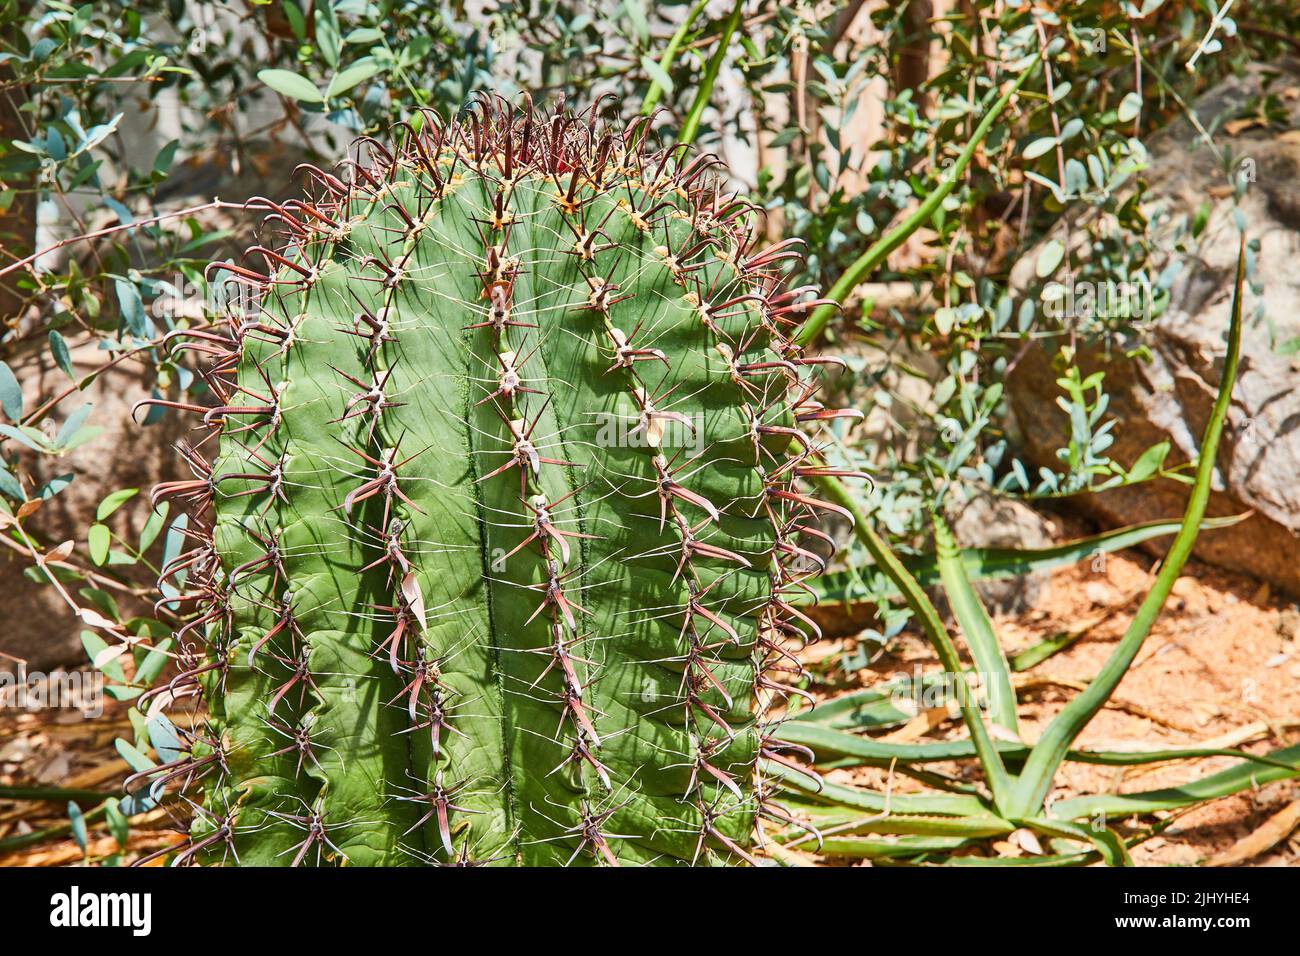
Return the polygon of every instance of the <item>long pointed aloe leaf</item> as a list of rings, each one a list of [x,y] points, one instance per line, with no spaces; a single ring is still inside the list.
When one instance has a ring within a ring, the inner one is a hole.
[[[1048,868],[1086,865],[1099,860],[1099,855],[1095,850],[1076,854],[1051,854],[1039,856],[1005,857],[961,856],[947,858],[939,862],[945,866],[964,867],[1019,867]]]
[[[1013,671],[1018,673],[1032,668],[1071,646],[1088,633],[1088,628],[1073,631],[1059,632],[1013,655],[1009,662]]]
[[[960,559],[956,542],[943,519],[936,514],[934,518],[934,536],[939,569],[949,603],[965,637],[977,670],[980,685],[987,697],[991,719],[998,725],[1018,735],[1016,696],[1011,684],[1009,666],[986,610],[976,594]]]
[[[991,814],[956,817],[891,814],[880,813],[868,816],[848,817],[838,820],[818,819],[814,822],[827,838],[833,835],[827,831],[833,830],[835,838],[865,834],[925,836],[934,837],[988,838],[1006,835],[1018,829],[1016,824]],[[813,839],[811,835],[792,833],[789,842],[798,843]]]
[[[1112,830],[1106,826],[1096,827],[1036,817],[1015,821],[1045,835],[1088,842],[1093,844],[1107,865],[1128,867],[1134,864],[1126,848],[1123,840]]]
[[[818,476],[814,482],[828,498],[845,509],[853,518],[855,536],[866,548],[878,567],[894,582],[932,644],[941,663],[949,674],[962,677],[954,680],[960,710],[997,805],[1001,806],[1001,800],[1010,796],[1011,780],[973,699],[958,652],[937,611],[921,587],[902,564],[884,539],[877,534],[855,498],[836,477]]]
[[[736,0],[732,11],[723,27],[714,53],[707,64],[694,100],[682,126],[678,140],[679,143],[692,143],[696,137],[703,113],[708,104],[731,39],[740,22],[744,4],[743,0]]]
[[[772,776],[779,779],[784,787],[797,792],[801,798],[830,805],[878,813],[888,809],[890,813],[941,816],[960,816],[987,814],[988,807],[976,797],[963,795],[926,795],[898,794],[887,797],[877,792],[823,780],[817,786],[810,782],[806,776],[775,765],[772,769]]]
[[[904,836],[890,839],[855,837],[829,838],[824,841],[821,852],[825,856],[849,858],[874,858],[908,857],[924,853],[959,849],[971,841],[967,837],[924,837]]]
[[[1267,754],[1272,764],[1264,765],[1257,761],[1245,761],[1223,771],[1183,785],[1127,794],[1104,794],[1075,797],[1053,803],[1049,811],[1053,817],[1061,819],[1078,819],[1102,814],[1115,817],[1175,809],[1229,796],[1244,790],[1279,780],[1300,776],[1300,744]]]
[[[1042,548],[964,548],[959,552],[965,573],[974,581],[1007,579],[1050,570],[1070,565],[1102,553],[1114,553],[1158,537],[1176,534],[1181,526],[1181,520],[1159,520],[1124,527]],[[866,583],[862,576],[874,569],[867,568],[862,571],[842,571],[823,575],[809,583],[818,603],[843,603],[874,602],[885,596],[898,594],[897,588],[888,579]],[[923,587],[939,581],[938,560],[934,553],[899,556],[899,560]],[[1202,531],[1227,527],[1238,523],[1248,516],[1244,515],[1208,518],[1202,523]]]
[[[947,701],[946,693],[941,696],[936,693],[945,683],[938,674],[922,674],[915,678],[907,676],[873,687],[853,691],[817,705],[794,716],[792,720],[830,727],[838,730],[851,729],[883,729],[900,725],[915,717],[919,706],[899,707],[901,700],[928,700],[933,694],[936,706]]]
[[[1015,814],[1029,815],[1042,805],[1056,772],[1076,738],[1108,700],[1131,666],[1191,553],[1206,509],[1220,440],[1238,366],[1240,354],[1242,305],[1246,256],[1245,235],[1241,239],[1226,353],[1219,392],[1205,429],[1194,482],[1182,524],[1150,592],[1143,601],[1123,637],[1095,679],[1053,719],[1032,751],[1016,787]]]
[[[780,739],[809,748],[822,757],[855,758],[860,765],[888,766],[891,761],[910,764],[970,759],[978,756],[978,750],[971,739],[963,739],[914,743],[894,743],[857,735],[806,722],[789,721],[777,731]],[[1068,750],[1065,759],[1072,762],[1111,766],[1134,766],[1210,757],[1234,757],[1255,765],[1262,771],[1279,772],[1284,776],[1296,770],[1288,760],[1267,755],[1259,756],[1240,750],[1217,748],[1177,748],[1151,751],[1118,751]],[[1030,747],[1014,741],[996,741],[997,752],[1012,759],[1029,757]]]
[[[810,724],[792,721],[782,726],[778,732],[778,737],[785,741],[807,747],[819,755],[840,757],[845,756],[858,758],[863,765],[887,766],[891,761],[912,764],[968,759],[981,756],[981,750],[971,738],[920,743],[891,743]],[[994,741],[990,739],[987,746],[997,753],[1021,757],[1027,755],[1029,749],[1026,745],[1010,741]]]

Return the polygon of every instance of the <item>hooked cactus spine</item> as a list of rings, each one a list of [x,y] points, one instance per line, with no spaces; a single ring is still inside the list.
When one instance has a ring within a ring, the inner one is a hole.
[[[801,479],[831,472],[799,425],[844,415],[815,401],[818,358],[805,357],[789,335],[817,301],[809,288],[784,289],[780,263],[800,255],[792,240],[756,251],[752,206],[723,191],[710,156],[648,148],[644,119],[618,134],[598,130],[594,112],[544,116],[484,97],[455,124],[425,112],[418,129],[402,124],[392,148],[366,138],[336,175],[305,167],[317,196],[309,201],[250,200],[284,241],[248,250],[268,271],[215,262],[248,295],[221,327],[173,332],[172,347],[202,357],[216,406],[161,402],[200,414],[203,437],[182,449],[196,477],[155,489],[190,506],[193,547],[163,571],[174,606],[190,614],[177,631],[187,666],[155,696],[206,705],[176,765],[141,775],[155,792],[176,783],[194,812],[178,862],[290,865],[753,863],[759,816],[791,822],[773,798],[765,764],[800,765],[771,733],[801,672],[792,650],[815,627],[792,603],[792,594],[823,564],[829,539],[817,526],[820,511],[843,511],[801,490]]]

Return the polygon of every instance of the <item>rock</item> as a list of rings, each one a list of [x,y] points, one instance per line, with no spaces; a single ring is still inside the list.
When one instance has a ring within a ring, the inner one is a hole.
[[[1300,635],[1300,608],[1293,605],[1282,610],[1278,617],[1276,624],[1276,630],[1281,637],[1286,640],[1296,640]]]
[[[1107,607],[1115,603],[1118,599],[1118,593],[1109,585],[1100,581],[1089,581],[1085,587],[1085,596],[1092,605],[1098,607]]]
[[[1256,126],[1229,137],[1222,129],[1215,135],[1237,158],[1237,168],[1255,175],[1240,206],[1249,237],[1261,241],[1255,280],[1263,284],[1264,320],[1250,318],[1261,299],[1247,292],[1241,366],[1221,445],[1209,515],[1254,514],[1236,526],[1203,534],[1196,544],[1196,556],[1222,567],[1248,573],[1294,595],[1300,594],[1300,380],[1300,355],[1278,354],[1273,345],[1300,339],[1300,133],[1300,97],[1282,97],[1293,128],[1283,133]],[[1141,342],[1151,353],[1147,363],[1081,345],[1080,362],[1085,374],[1104,369],[1111,402],[1108,415],[1119,421],[1110,456],[1130,465],[1152,444],[1168,440],[1172,447],[1166,466],[1194,460],[1219,385],[1239,238],[1220,160],[1182,119],[1149,141],[1151,196],[1172,218],[1193,217],[1205,201],[1213,206],[1199,245],[1172,289],[1169,309],[1142,332]],[[1054,403],[1060,393],[1049,354],[1037,347],[1029,349],[1006,382],[1023,450],[1035,464],[1056,467],[1055,449],[1066,445],[1069,425]],[[1186,504],[1187,487],[1171,481],[1159,480],[1070,500],[1107,527],[1180,516]],[[1227,79],[1196,101],[1203,124],[1227,110],[1238,110],[1261,93],[1262,69]],[[1018,262],[1012,281],[1022,289],[1032,283],[1033,251]],[[1293,63],[1269,91],[1300,86],[1300,69]],[[1148,547],[1161,554],[1169,543],[1161,540]]]
[[[957,541],[963,549],[979,547],[1027,549],[1048,547],[1055,542],[1057,535],[1055,523],[1019,501],[980,494],[963,503],[952,503],[948,509],[948,518]],[[1044,572],[1006,579],[975,581],[975,589],[991,614],[1019,614],[1031,609],[1043,600],[1049,586],[1049,574]]]

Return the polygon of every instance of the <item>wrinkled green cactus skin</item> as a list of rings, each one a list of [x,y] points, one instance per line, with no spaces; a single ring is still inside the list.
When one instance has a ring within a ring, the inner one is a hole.
[[[782,595],[799,580],[793,527],[812,511],[793,483],[805,460],[787,457],[796,417],[813,407],[783,327],[800,307],[779,296],[775,260],[750,249],[750,210],[721,193],[706,160],[643,150],[635,133],[600,136],[585,117],[539,117],[484,101],[464,124],[406,133],[394,154],[373,143],[365,163],[314,178],[322,194],[311,203],[265,204],[288,237],[263,280],[238,267],[229,270],[257,292],[257,306],[231,319],[228,355],[211,376],[221,406],[205,416],[213,430],[207,543],[188,570],[209,611],[190,635],[207,705],[207,728],[192,748],[201,805],[192,822],[191,859],[249,865],[647,864],[752,862],[757,816],[767,808],[761,763],[777,757],[767,739],[792,612]]]

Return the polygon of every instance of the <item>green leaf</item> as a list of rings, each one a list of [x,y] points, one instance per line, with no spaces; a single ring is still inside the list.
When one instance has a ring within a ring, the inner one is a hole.
[[[72,438],[80,431],[94,409],[92,404],[86,403],[81,406],[64,421],[56,435],[55,441],[57,446],[63,449],[67,448]]]
[[[129,838],[129,819],[121,812],[120,803],[116,798],[110,798],[105,805],[105,811],[106,823],[110,833],[114,837],[120,848],[125,849]]]
[[[174,642],[170,637],[161,641],[153,648],[149,652],[136,670],[134,683],[146,687],[151,686],[169,660],[167,652]]]
[[[918,681],[906,676],[867,688],[862,688],[820,703],[797,714],[789,719],[827,726],[836,729],[866,731],[900,726],[915,716],[918,708],[915,703],[918,699],[938,699],[940,695],[935,690],[940,682],[932,678],[940,675],[921,675]],[[905,699],[910,705],[904,708],[897,705]]]
[[[1040,251],[1035,264],[1035,272],[1038,278],[1045,278],[1053,273],[1064,259],[1065,251],[1065,245],[1059,240],[1054,239],[1046,243]]]
[[[316,3],[315,8],[316,46],[328,65],[332,68],[336,67],[338,63],[341,43],[335,12],[331,4],[322,4]]]
[[[875,812],[880,812],[888,808],[891,813],[964,816],[982,815],[988,812],[988,806],[977,797],[965,795],[925,795],[893,794],[889,796],[859,787],[840,784],[827,780],[816,782],[796,770],[772,762],[770,772],[789,790],[797,791],[801,797],[818,804]]]
[[[157,176],[165,176],[170,169],[175,157],[180,141],[174,138],[163,146],[156,155],[153,165],[153,173]]]
[[[1055,136],[1043,137],[1033,140],[1027,145],[1022,154],[1025,159],[1032,160],[1042,156],[1056,147],[1059,142]]]
[[[97,508],[96,517],[98,521],[103,521],[112,514],[123,504],[138,493],[138,489],[126,488],[111,493],[102,500]]]
[[[381,30],[375,28],[365,27],[359,27],[349,32],[344,38],[344,43],[355,45],[366,45],[373,44],[382,40],[384,35]]]
[[[1061,800],[1052,804],[1050,811],[1053,818],[1072,820],[1095,816],[1101,814],[1114,818],[1181,808],[1224,797],[1276,781],[1300,776],[1300,744],[1271,752],[1267,756],[1277,764],[1289,765],[1290,769],[1282,766],[1260,766],[1256,761],[1245,761],[1224,771],[1178,786],[1124,794],[1088,795]]]
[[[1016,711],[1017,701],[1010,679],[1010,669],[987,612],[979,599],[961,562],[956,542],[942,517],[936,514],[934,518],[934,534],[939,570],[953,614],[961,628],[975,664],[981,687],[986,691],[992,721],[1017,735],[1018,731]]]
[[[977,750],[970,739],[916,743],[892,743],[799,721],[789,721],[779,727],[776,734],[781,740],[807,747],[823,758],[853,757],[858,764],[872,766],[887,766],[893,761],[909,764],[931,763],[970,759],[977,756]],[[1000,753],[1008,752],[1015,757],[1022,757],[1028,753],[1028,746],[998,739],[989,745]]]
[[[1117,109],[1117,117],[1122,122],[1127,122],[1133,120],[1140,114],[1142,107],[1142,98],[1134,91],[1130,91],[1122,99]]]
[[[325,99],[329,100],[346,92],[374,76],[382,70],[379,63],[372,58],[364,58],[334,75],[329,84],[325,94]]]
[[[7,425],[0,425],[0,433],[18,442],[35,451],[46,454],[51,453],[53,449],[44,433],[37,429],[27,426],[15,426]]]
[[[822,840],[821,853],[829,857],[846,858],[883,859],[916,856],[929,853],[959,849],[971,841],[963,837],[940,837],[906,836],[883,838],[853,837],[831,837]]]
[[[1171,447],[1169,441],[1161,441],[1145,450],[1128,472],[1126,477],[1128,481],[1133,482],[1141,481],[1151,477],[1160,471],[1169,453]]]
[[[1113,553],[1155,538],[1176,533],[1181,525],[1179,521],[1154,521],[1117,529],[1041,549],[981,548],[962,549],[961,558],[968,575],[974,580],[996,580],[1022,576],[1072,564],[1100,553]],[[861,575],[853,572],[834,572],[809,581],[816,598],[821,603],[853,603],[872,602],[898,594],[897,589],[887,580],[864,582]],[[936,556],[932,554],[901,557],[901,562],[922,585],[930,586],[939,580]],[[1203,531],[1232,526],[1249,516],[1241,515],[1205,519],[1202,525]]]
[[[71,831],[75,841],[80,849],[85,853],[88,843],[88,831],[86,821],[80,807],[74,802],[70,801],[67,805],[67,811],[71,825]]]
[[[1032,668],[1043,661],[1048,659],[1073,644],[1088,632],[1083,629],[1057,633],[1015,654],[1009,662],[1013,672],[1019,673]]]
[[[83,646],[93,666],[111,679],[120,683],[125,682],[126,678],[122,663],[122,656],[108,656],[109,646],[105,640],[92,630],[82,630],[80,635]]]
[[[645,43],[649,38],[649,25],[647,17],[645,0],[624,0],[622,5],[640,42]]]
[[[119,737],[115,742],[116,749],[133,771],[138,773],[152,769],[156,766],[155,762],[144,754],[131,743]]]
[[[894,761],[904,765],[969,760],[979,756],[975,743],[970,738],[910,743],[897,743],[846,732],[804,721],[784,722],[775,732],[778,739],[812,749],[820,762],[836,761],[837,765],[887,767]],[[1183,748],[1174,750],[1121,751],[1068,750],[1064,758],[1072,762],[1103,766],[1137,766],[1218,756],[1234,757],[1245,761],[1261,775],[1279,773],[1284,776],[1300,772],[1294,757],[1281,754],[1257,756],[1244,751],[1218,748]],[[1001,755],[1013,760],[1023,760],[1031,754],[1031,748],[1024,743],[998,739],[992,744]],[[1283,778],[1269,775],[1268,780]]]
[[[23,502],[26,496],[19,481],[0,460],[0,493],[16,501]],[[4,507],[0,506],[0,512]]]
[[[48,340],[51,353],[60,369],[72,380],[76,382],[76,376],[71,361],[70,353],[66,342],[59,332],[55,330],[51,330],[48,335]]]
[[[102,566],[107,557],[111,541],[111,531],[105,524],[95,523],[89,528],[87,538],[90,555],[92,560],[96,566]]]
[[[115,294],[120,306],[123,321],[130,332],[137,337],[145,337],[148,330],[148,321],[145,314],[140,293],[134,282],[123,278],[115,278],[114,283]]]
[[[669,94],[673,92],[673,84],[671,79],[661,66],[648,56],[644,55],[640,59],[641,65],[651,80]]]
[[[162,502],[157,510],[151,512],[141,533],[138,543],[138,550],[143,553],[151,546],[165,525],[169,509],[168,502]]]
[[[266,69],[258,72],[258,79],[277,93],[298,101],[313,104],[323,103],[325,99],[315,85],[308,79],[291,71],[280,69]]]
[[[1089,842],[1097,848],[1107,865],[1128,867],[1134,865],[1122,839],[1108,827],[1095,827],[1037,817],[1015,821],[1045,835]]]
[[[66,453],[97,438],[105,429],[101,426],[86,426],[78,430],[65,440],[61,440],[58,451]]]
[[[16,377],[6,362],[0,360],[0,407],[13,422],[20,422],[23,416],[24,406],[22,392]]]

